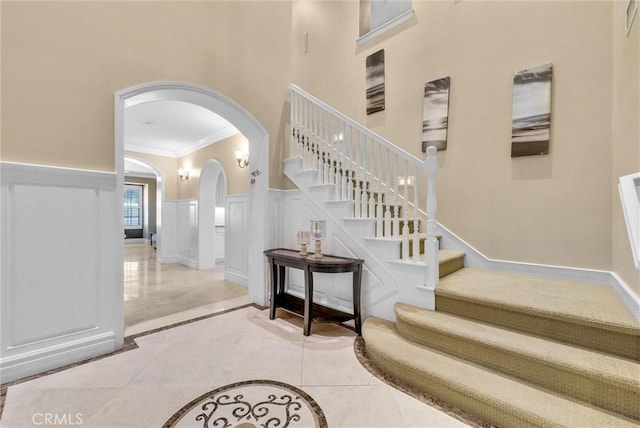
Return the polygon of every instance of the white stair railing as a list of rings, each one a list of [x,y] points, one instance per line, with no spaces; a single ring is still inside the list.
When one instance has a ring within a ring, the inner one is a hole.
[[[640,180],[640,173],[624,176],[619,178],[619,191],[632,252],[633,261],[637,269],[640,270]]]
[[[438,171],[436,148],[429,147],[424,161],[410,154],[294,85],[290,85],[291,133],[289,156],[301,158],[305,169],[317,170],[318,184],[331,184],[335,186],[335,196],[337,200],[353,201],[353,218],[374,219],[376,237],[401,239],[402,260],[428,265],[425,285],[435,287],[438,281],[438,252],[435,181]],[[424,260],[420,256],[420,226],[426,230],[425,253]],[[419,210],[421,206],[426,207],[426,211]]]

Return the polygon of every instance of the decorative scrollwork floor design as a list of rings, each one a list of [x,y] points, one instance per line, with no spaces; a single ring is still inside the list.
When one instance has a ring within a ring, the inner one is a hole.
[[[252,427],[275,428],[293,428],[297,426],[314,426],[318,428],[327,428],[327,423],[324,414],[313,398],[301,390],[285,383],[267,380],[253,380],[223,386],[200,396],[190,402],[172,416],[163,426],[164,428],[183,427],[224,428],[248,428]]]

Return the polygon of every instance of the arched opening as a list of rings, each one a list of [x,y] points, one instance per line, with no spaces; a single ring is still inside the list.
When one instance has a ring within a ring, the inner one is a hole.
[[[145,160],[137,158],[134,156],[128,155],[124,157],[123,175],[140,176],[140,170],[147,171],[155,176],[156,185],[155,198],[155,238],[153,244],[157,251],[156,259],[161,263],[163,259],[162,242],[162,207],[164,199],[165,189],[165,179],[163,171],[151,163]],[[130,171],[132,165],[140,167],[134,171]],[[151,241],[151,236],[146,237]]]
[[[225,226],[219,222],[224,223],[224,211],[220,211],[221,206],[223,206],[226,199],[226,176],[222,164],[214,159],[209,159],[201,171],[198,189],[198,269],[210,269],[215,267],[216,261],[220,259],[219,249],[224,247],[224,242],[219,242],[220,239],[224,239],[224,229],[221,234],[220,228]]]
[[[249,163],[251,167],[251,181],[248,194],[248,206],[246,220],[248,283],[249,297],[252,302],[262,305],[266,305],[266,293],[263,251],[266,247],[267,218],[263,215],[266,210],[269,175],[269,136],[263,126],[249,113],[235,102],[212,90],[198,85],[176,82],[154,82],[133,87],[117,92],[114,97],[115,111],[115,159],[120,195],[123,189],[125,117],[126,109],[137,104],[152,101],[181,101],[197,105],[213,112],[227,120],[245,136],[249,144]],[[118,261],[122,266],[122,252]],[[121,305],[118,310],[123,311]]]

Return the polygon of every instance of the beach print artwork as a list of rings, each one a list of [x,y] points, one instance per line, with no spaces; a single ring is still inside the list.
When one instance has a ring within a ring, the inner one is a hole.
[[[366,105],[367,115],[369,115],[385,109],[385,87],[384,64],[384,50],[380,50],[370,55],[366,59]]]
[[[437,150],[445,150],[447,145],[448,109],[449,99],[450,77],[444,77],[425,84],[424,91],[423,119],[422,132],[422,152],[426,152],[427,146],[435,146]]]
[[[551,96],[552,64],[537,67],[517,72],[514,77],[513,96],[512,131],[512,140],[511,157],[516,157],[545,154],[549,153]]]

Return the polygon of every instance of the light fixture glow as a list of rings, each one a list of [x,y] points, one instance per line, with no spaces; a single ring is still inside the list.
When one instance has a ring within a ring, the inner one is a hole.
[[[249,154],[245,151],[235,151],[236,159],[240,168],[244,168],[248,166],[249,162]]]
[[[188,169],[186,170],[182,168],[178,169],[178,176],[180,180],[180,181],[184,182],[189,180],[189,177],[190,173]]]

